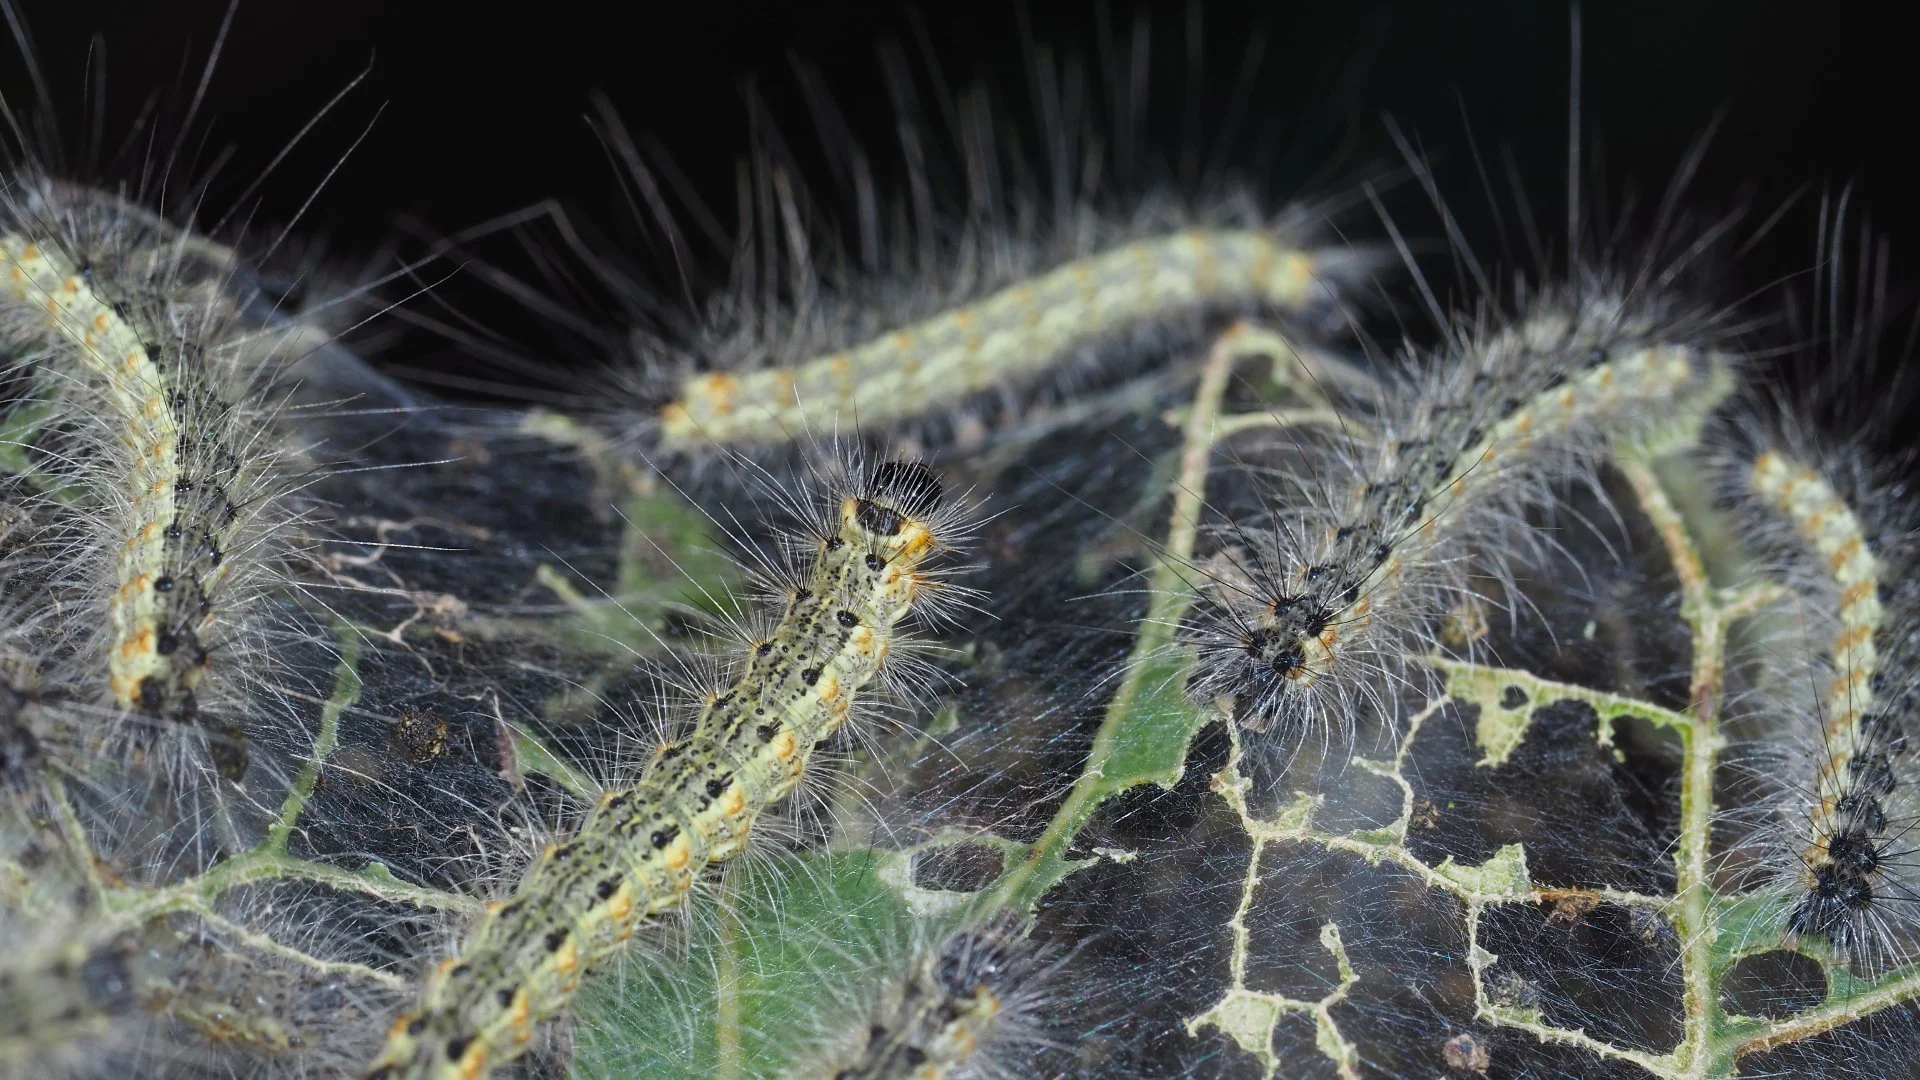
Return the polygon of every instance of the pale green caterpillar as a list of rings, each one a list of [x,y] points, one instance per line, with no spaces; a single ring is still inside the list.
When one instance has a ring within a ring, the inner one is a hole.
[[[1258,302],[1291,312],[1326,298],[1327,254],[1301,249],[1268,232],[1194,229],[1130,243],[1081,259],[848,349],[792,366],[739,372],[716,371],[688,377],[659,415],[662,446],[677,450],[745,443],[787,441],[802,433],[874,428],[939,411],[993,387],[1020,382],[1054,367],[1075,350],[1125,329],[1193,308]]]

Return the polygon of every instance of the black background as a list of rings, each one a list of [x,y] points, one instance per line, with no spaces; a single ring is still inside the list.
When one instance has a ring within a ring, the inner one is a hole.
[[[603,90],[632,129],[655,134],[695,183],[728,205],[734,161],[748,143],[740,85],[755,77],[788,136],[811,139],[787,64],[790,53],[818,66],[860,140],[886,142],[893,123],[874,53],[881,39],[915,40],[914,17],[951,81],[988,76],[1017,89],[1023,82],[1022,18],[1037,38],[1091,54],[1099,17],[1092,3],[762,4],[739,2],[505,5],[247,0],[236,11],[186,158],[200,165],[232,147],[212,201],[237,194],[312,113],[365,67],[371,72],[258,191],[268,221],[292,218],[325,172],[366,132],[299,223],[341,255],[368,256],[393,238],[399,221],[450,233],[553,196],[612,229],[626,213],[604,152],[583,119],[592,91]],[[1585,135],[1609,190],[1634,181],[1656,193],[1716,114],[1724,118],[1689,197],[1708,207],[1750,201],[1760,218],[1797,190],[1811,191],[1773,237],[1735,267],[1722,301],[1808,271],[1814,261],[1813,214],[1820,193],[1853,184],[1855,204],[1891,242],[1898,280],[1917,224],[1906,128],[1915,92],[1901,35],[1839,4],[1606,0],[1584,10]],[[1434,156],[1451,192],[1477,194],[1468,130],[1487,159],[1510,148],[1540,217],[1555,222],[1565,203],[1570,6],[1550,0],[1472,3],[1203,5],[1205,110],[1239,97],[1259,124],[1282,124],[1297,176],[1300,161],[1340,150],[1347,178],[1399,162],[1381,118],[1390,114]],[[228,7],[217,0],[74,5],[15,0],[52,88],[68,146],[86,142],[89,37],[103,40],[107,89],[101,132],[123,134],[150,93],[172,87],[174,101],[190,95]],[[1124,27],[1137,9],[1153,17],[1155,50],[1172,72],[1153,88],[1155,130],[1177,141],[1186,112],[1179,55],[1188,4],[1113,5],[1111,23]],[[1242,48],[1255,30],[1267,35],[1266,61],[1250,92],[1234,85]],[[31,101],[24,70],[10,49],[0,79],[10,103]],[[1470,232],[1486,246],[1485,220],[1465,209]],[[1344,98],[1327,92],[1343,76],[1354,89]],[[1237,155],[1263,137],[1243,132]]]

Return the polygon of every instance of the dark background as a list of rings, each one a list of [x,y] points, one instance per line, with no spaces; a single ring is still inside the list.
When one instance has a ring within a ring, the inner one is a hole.
[[[886,142],[893,126],[874,51],[880,39],[917,40],[910,9],[900,4],[694,3],[463,5],[337,0],[325,3],[246,0],[236,12],[185,157],[200,166],[231,147],[210,201],[235,197],[312,113],[369,64],[370,74],[258,190],[266,220],[288,220],[359,134],[367,132],[301,220],[301,232],[325,237],[336,256],[367,257],[395,238],[397,221],[423,232],[454,232],[553,196],[616,232],[626,212],[604,152],[583,119],[591,91],[603,90],[633,130],[654,133],[696,184],[729,206],[734,161],[748,142],[740,84],[754,76],[791,141],[815,145],[789,71],[789,53],[820,68],[859,140]],[[1691,144],[1718,114],[1725,116],[1688,199],[1709,208],[1747,201],[1761,218],[1799,189],[1811,191],[1771,239],[1725,273],[1740,279],[1717,297],[1725,300],[1809,270],[1818,193],[1847,185],[1892,247],[1896,280],[1917,229],[1906,130],[1914,92],[1901,36],[1840,5],[1755,1],[1606,0],[1584,10],[1587,159],[1615,195],[1632,181],[1658,194]],[[1288,150],[1272,177],[1309,176],[1314,161],[1335,160],[1337,182],[1399,163],[1381,118],[1390,114],[1431,153],[1478,246],[1496,246],[1480,213],[1469,130],[1486,160],[1510,148],[1540,218],[1564,221],[1570,7],[1550,0],[1508,2],[1203,6],[1202,116],[1217,117],[1233,100],[1247,102],[1249,120],[1227,158],[1283,143]],[[169,89],[173,107],[190,95],[228,7],[218,0],[85,4],[14,0],[52,87],[68,148],[87,142],[89,36],[105,42],[104,146],[129,129],[150,93]],[[953,83],[987,75],[1016,90],[1023,84],[1022,18],[1037,38],[1091,54],[1100,19],[1094,4],[972,1],[919,6],[925,41]],[[1109,16],[1122,29],[1139,9],[1154,19],[1154,130],[1173,143],[1189,128],[1182,40],[1188,4],[1117,5]],[[1269,41],[1260,75],[1248,88],[1235,83],[1243,47],[1256,30]],[[24,69],[10,48],[0,66],[0,87],[16,105],[32,100]],[[1434,232],[1431,213],[1412,227]]]

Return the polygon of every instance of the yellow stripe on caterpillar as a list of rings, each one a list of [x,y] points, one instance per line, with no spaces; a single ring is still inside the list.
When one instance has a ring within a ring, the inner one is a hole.
[[[1884,615],[1878,592],[1879,568],[1859,520],[1834,488],[1812,469],[1770,450],[1755,459],[1750,479],[1754,491],[1785,515],[1794,525],[1802,540],[1819,555],[1840,592],[1839,627],[1833,642],[1831,660],[1840,676],[1825,698],[1826,734],[1831,759],[1821,772],[1822,801],[1830,801],[1827,791],[1834,773],[1856,749],[1858,718],[1872,706],[1872,679],[1878,664],[1874,636]]]

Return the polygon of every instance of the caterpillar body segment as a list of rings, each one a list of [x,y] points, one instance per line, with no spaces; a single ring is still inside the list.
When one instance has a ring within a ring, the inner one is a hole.
[[[67,342],[72,354],[105,388],[107,404],[126,427],[124,437],[135,468],[128,483],[134,517],[141,522],[118,556],[119,584],[108,603],[114,638],[109,657],[109,684],[114,700],[124,707],[166,708],[170,684],[190,694],[197,662],[175,675],[167,658],[159,651],[164,595],[153,588],[168,560],[168,532],[174,522],[176,485],[180,475],[179,423],[160,367],[129,321],[91,286],[92,270],[75,265],[63,252],[15,233],[0,238],[6,265],[0,272],[0,294],[9,302],[41,308],[51,334]]]
[[[1860,520],[1833,485],[1812,468],[1798,463],[1779,451],[1768,450],[1754,461],[1750,481],[1753,491],[1791,521],[1802,541],[1823,560],[1841,597],[1837,615],[1838,631],[1831,642],[1830,659],[1840,675],[1824,696],[1826,738],[1833,755],[1821,773],[1831,773],[1854,752],[1859,718],[1874,705],[1873,684],[1879,662],[1875,639],[1885,613],[1880,594],[1881,566]]]

